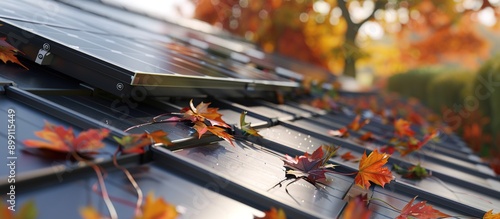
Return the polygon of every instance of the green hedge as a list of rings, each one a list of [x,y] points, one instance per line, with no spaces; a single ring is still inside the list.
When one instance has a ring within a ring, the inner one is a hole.
[[[484,133],[499,137],[500,135],[500,55],[497,55],[482,65],[477,73],[444,68],[424,68],[412,70],[405,73],[395,75],[389,78],[387,87],[389,91],[400,93],[402,96],[418,98],[423,103],[435,111],[439,113],[443,107],[454,108],[457,106],[461,109],[479,109],[483,116],[490,118],[490,124],[482,128]]]
[[[447,71],[446,73],[438,75],[431,80],[427,87],[427,91],[426,102],[430,108],[439,113],[443,107],[454,108],[454,106],[462,106],[466,97],[472,93],[472,82],[475,78],[475,74],[469,72],[463,71]]]
[[[476,79],[473,84],[473,89],[474,95],[479,101],[479,107],[482,113],[490,118],[491,118],[490,126],[490,130],[493,134],[498,135],[500,134],[500,62],[500,55],[497,55],[482,65],[478,72]]]
[[[388,83],[388,91],[396,92],[406,97],[414,97],[437,112],[439,112],[443,106],[451,107],[455,104],[462,104],[465,96],[469,94],[472,86],[470,82],[473,80],[474,75],[468,72],[451,69],[434,67],[411,70],[402,74],[395,75],[389,78]]]

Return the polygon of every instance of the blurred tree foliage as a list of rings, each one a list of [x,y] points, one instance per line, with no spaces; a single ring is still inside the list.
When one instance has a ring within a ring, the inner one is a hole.
[[[211,23],[255,42],[267,52],[275,52],[310,62],[324,67],[336,72],[342,72],[346,75],[355,76],[357,63],[360,59],[377,71],[388,73],[399,72],[413,67],[444,62],[454,62],[473,68],[489,55],[489,43],[477,33],[476,25],[482,16],[489,15],[493,22],[488,24],[493,28],[499,28],[495,18],[500,14],[499,3],[495,0],[441,0],[437,1],[425,0],[194,0],[196,4],[195,18]],[[378,43],[373,43],[376,38]]]

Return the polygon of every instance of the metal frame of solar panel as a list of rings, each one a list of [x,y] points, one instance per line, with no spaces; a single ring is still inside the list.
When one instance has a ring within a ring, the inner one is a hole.
[[[183,218],[251,218],[255,215],[260,216],[272,206],[284,209],[290,218],[337,218],[343,211],[348,198],[359,193],[352,176],[328,175],[327,188],[318,189],[306,181],[300,180],[288,187],[289,194],[281,187],[272,187],[286,177],[282,159],[284,154],[295,155],[311,152],[323,143],[333,143],[341,146],[339,154],[349,151],[359,158],[364,150],[369,151],[387,143],[383,135],[394,130],[391,126],[374,120],[363,129],[371,131],[377,140],[371,143],[363,143],[356,140],[360,134],[355,133],[349,138],[336,138],[328,135],[328,130],[343,127],[353,119],[354,109],[346,105],[339,112],[329,113],[306,106],[296,99],[285,104],[277,104],[264,99],[211,96],[204,90],[194,91],[180,96],[193,96],[195,102],[209,101],[223,113],[225,119],[235,126],[241,111],[248,111],[247,119],[265,137],[236,140],[235,147],[210,134],[198,139],[191,127],[183,123],[163,123],[140,127],[130,132],[137,133],[159,129],[165,130],[175,144],[174,148],[156,144],[143,155],[127,155],[118,157],[119,163],[130,169],[144,191],[153,191],[157,195],[178,206]],[[41,66],[27,60],[21,60],[31,69],[27,71],[12,64],[0,65],[0,117],[6,118],[8,108],[16,109],[17,139],[36,139],[34,132],[41,129],[45,121],[74,128],[78,131],[89,128],[104,127],[110,129],[113,136],[125,136],[124,129],[150,120],[157,115],[167,112],[175,112],[188,104],[190,98],[171,97],[167,98],[144,97],[134,102],[125,102],[121,92],[103,87],[107,82],[100,82],[77,75],[88,70],[76,69],[74,75],[63,66],[69,63]],[[376,186],[365,192],[371,197],[381,199],[394,206],[401,208],[416,195],[447,214],[480,217],[488,210],[500,211],[500,181],[485,164],[474,155],[460,139],[453,135],[441,135],[442,141],[425,147],[423,151],[405,158],[395,153],[389,160],[389,164],[410,165],[418,163],[432,171],[432,177],[418,181],[405,180],[399,176],[384,188]],[[78,208],[91,204],[101,212],[107,212],[101,197],[92,188],[97,179],[91,167],[64,160],[48,160],[26,150],[20,145],[15,149],[18,156],[16,187],[19,192],[16,201],[18,205],[33,199],[39,209],[39,218],[78,218]],[[127,185],[125,176],[113,166],[110,156],[103,154],[95,161],[109,173],[106,179],[110,195],[124,199],[135,199],[134,191]],[[374,211],[372,218],[395,218],[399,213],[379,202],[371,202],[368,207]],[[34,36],[29,43],[20,46],[20,50],[29,57],[38,52],[44,41],[36,40]],[[357,164],[334,157],[329,162],[338,165],[337,172],[352,172],[357,170]],[[16,10],[28,11],[29,6],[9,5],[1,13],[2,18],[18,24],[23,21],[7,18],[5,14]],[[120,202],[115,204],[121,218],[127,218],[133,214],[133,207]],[[9,188],[6,169],[2,168],[0,172],[0,190],[5,191]],[[13,25],[0,26],[1,33],[20,39]],[[112,153],[117,146],[111,139],[105,139],[105,151]],[[61,54],[75,52],[63,47],[53,47],[51,42],[51,52]],[[237,61],[225,59],[223,63],[225,69],[242,65]],[[62,62],[71,62],[84,56],[67,54]],[[96,57],[90,57],[93,65],[100,62],[105,63],[103,68],[109,68],[109,64]],[[183,61],[191,61],[202,57],[190,56],[176,56]],[[60,27],[57,20],[52,19],[45,22],[50,27]],[[96,45],[106,40],[100,37],[87,41]],[[73,26],[65,34],[74,31],[81,23],[74,19]],[[261,60],[274,68],[280,67],[279,63]],[[0,133],[0,140],[6,142],[6,134],[3,129]],[[191,52],[207,55],[204,50],[190,49]],[[96,14],[87,14],[84,18],[92,18]],[[86,30],[96,34],[102,30]],[[6,157],[1,157],[2,162],[7,162]],[[58,58],[54,58],[51,63],[58,62]],[[68,193],[72,194],[71,199],[66,198]],[[35,1],[25,2],[37,5]],[[75,4],[84,5],[84,1]],[[220,57],[213,58],[219,62]]]

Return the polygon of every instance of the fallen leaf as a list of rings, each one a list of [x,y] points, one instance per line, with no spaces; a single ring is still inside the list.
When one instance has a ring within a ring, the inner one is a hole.
[[[155,143],[161,143],[167,146],[172,144],[170,140],[167,137],[167,133],[162,130],[158,130],[151,133],[146,132],[142,134],[131,134],[124,136],[121,138],[114,136],[114,140],[119,143],[122,147],[124,153],[144,153],[144,147],[148,146]]]
[[[435,130],[434,132],[427,134],[426,134],[422,140],[423,141],[420,141],[412,137],[411,136],[407,142],[403,144],[400,144],[395,148],[400,152],[401,156],[405,156],[415,151],[417,151],[419,150],[426,144],[431,140],[437,136],[437,132]]]
[[[5,205],[6,201],[2,201],[0,204],[0,218],[5,219],[33,219],[37,218],[37,214],[38,214],[34,201],[29,201],[22,205],[23,206],[19,209],[13,208],[15,211],[9,209],[10,205]]]
[[[240,127],[243,133],[249,135],[260,137],[262,137],[259,133],[258,135],[258,131],[252,127],[251,128],[251,123],[247,123],[245,120],[245,117],[247,113],[246,111],[245,111],[240,114]]]
[[[21,63],[17,58],[15,55],[18,53],[23,53],[8,43],[6,42],[6,38],[4,37],[0,37],[0,60],[1,60],[5,63],[7,63],[9,61],[13,63],[17,64],[28,70],[28,68]]]
[[[175,219],[179,214],[176,209],[175,205],[170,204],[161,198],[155,199],[154,195],[151,191],[147,196],[142,209],[142,215],[136,215],[133,219]],[[80,209],[80,214],[83,219],[99,219],[106,218],[99,213],[95,208],[91,206],[87,206]]]
[[[155,199],[154,195],[151,191],[146,198],[145,202],[143,206],[143,213],[142,217],[137,217],[134,219],[172,219],[177,218],[178,214],[178,213],[175,206],[171,204],[168,203],[161,198]]]
[[[403,178],[419,180],[425,178],[429,176],[429,174],[426,169],[418,164],[414,166],[412,166],[407,169],[404,168],[396,164],[394,164],[393,167],[396,173],[400,174]]]
[[[367,208],[367,196],[366,194],[364,195],[359,195],[349,200],[348,204],[344,210],[342,214],[341,219],[369,219],[372,213],[372,211]]]
[[[104,218],[94,207],[90,206],[87,206],[80,209],[80,214],[83,219],[100,219]]]
[[[333,168],[335,165],[327,164],[328,160],[335,154],[339,147],[336,147],[332,145],[323,145],[315,150],[312,155],[306,152],[304,155],[298,156],[294,158],[287,155],[286,154],[284,162],[287,169],[287,174],[293,175],[297,178],[305,177],[310,183],[315,184],[317,180],[326,179],[325,173],[329,172],[328,168]]]
[[[191,100],[190,103],[189,108],[184,108],[184,109],[180,111],[183,112],[183,119],[192,121],[194,123],[199,122],[197,121],[204,122],[206,121],[204,120],[208,120],[212,126],[219,126],[228,128],[230,127],[226,122],[222,120],[222,114],[218,113],[218,108],[213,108],[207,107],[211,104],[202,102],[195,107],[194,108],[193,100]]]
[[[386,167],[382,165],[386,164],[390,156],[390,155],[384,153],[380,154],[376,149],[367,156],[365,151],[362,156],[359,165],[359,171],[355,178],[355,183],[363,188],[368,189],[371,185],[369,181],[381,186],[384,187],[385,184],[390,182],[394,178],[391,171]]]
[[[46,122],[43,130],[35,132],[34,134],[45,141],[35,140],[26,140],[23,142],[28,148],[47,149],[53,151],[66,153],[75,152],[86,154],[92,154],[97,153],[100,149],[104,147],[103,139],[109,135],[109,129],[91,129],[81,132],[76,138],[71,127],[67,129],[61,126],[56,126],[48,122]]]
[[[363,141],[371,141],[375,138],[373,138],[373,134],[371,132],[367,132],[358,138]]]
[[[278,209],[277,209],[273,207],[272,206],[270,210],[265,212],[265,216],[261,218],[262,217],[255,217],[255,219],[286,219],[286,215],[282,208]]]
[[[342,155],[341,154],[341,158],[347,161],[353,160],[358,158],[357,157],[353,155],[352,154],[349,150],[348,152],[347,152]]]
[[[398,120],[394,122],[394,126],[395,134],[400,137],[405,137],[403,136],[412,137],[416,134],[415,133],[411,128],[411,123],[403,119],[398,119]]]
[[[346,138],[350,136],[350,133],[349,133],[347,128],[345,127],[344,127],[338,130],[329,130],[328,133],[331,137],[332,136],[337,137]]]
[[[500,213],[493,214],[493,210],[489,210],[491,211],[486,212],[484,216],[483,215],[483,219],[500,219]]]
[[[450,217],[450,215],[445,214],[435,209],[431,206],[430,205],[426,205],[426,201],[422,201],[413,205],[413,202],[416,200],[417,196],[416,196],[401,210],[401,214],[395,219],[405,219],[409,218],[424,219],[430,219],[441,218]]]
[[[384,146],[380,148],[380,152],[390,154],[392,155],[395,151],[396,150],[394,146],[390,145],[385,145],[387,146]]]
[[[208,126],[207,129],[209,131],[213,134],[223,139],[228,142],[233,146],[234,146],[233,141],[233,136],[230,134],[226,132],[226,129],[216,126]]]
[[[363,127],[368,124],[369,124],[370,120],[368,119],[364,119],[366,120],[361,121],[361,116],[359,115],[358,114],[348,126],[347,124],[347,128],[354,131],[358,131]]]

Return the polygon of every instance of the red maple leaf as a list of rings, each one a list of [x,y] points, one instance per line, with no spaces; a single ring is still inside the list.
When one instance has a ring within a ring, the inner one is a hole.
[[[289,169],[286,173],[293,175],[297,178],[305,177],[310,183],[315,184],[316,181],[326,178],[325,173],[330,171],[327,169],[335,167],[331,164],[327,164],[327,161],[335,154],[339,147],[332,146],[328,145],[323,145],[315,150],[312,155],[307,153],[303,154],[305,155],[297,156],[295,158],[285,155],[284,166]]]
[[[15,55],[18,53],[23,53],[5,41],[7,39],[4,37],[0,37],[0,60],[1,60],[5,63],[7,63],[9,61],[13,63],[17,64],[28,70],[28,68],[21,63],[17,58]]]
[[[428,219],[443,218],[450,217],[450,215],[445,214],[435,209],[431,206],[426,204],[426,201],[422,201],[413,205],[413,202],[416,200],[417,196],[416,196],[402,209],[401,214],[395,219],[405,219],[409,218],[424,219]]]
[[[61,126],[56,126],[48,122],[46,122],[43,130],[35,132],[35,135],[46,141],[34,140],[26,140],[23,142],[27,147],[32,148],[45,149],[53,151],[68,153],[75,152],[85,154],[93,154],[95,153],[104,146],[103,139],[109,135],[109,129],[90,129],[86,131],[82,131],[79,135],[75,136],[71,127],[67,129]]]
[[[377,150],[373,150],[368,157],[365,151],[361,159],[359,165],[359,171],[355,178],[355,184],[367,189],[371,186],[370,181],[374,183],[383,187],[387,183],[391,181],[394,178],[391,171],[386,167],[382,165],[386,164],[390,156],[390,155],[384,153],[380,154]]]

